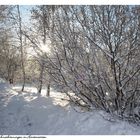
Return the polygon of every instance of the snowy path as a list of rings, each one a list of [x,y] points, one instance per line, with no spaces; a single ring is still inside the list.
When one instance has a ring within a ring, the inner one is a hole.
[[[67,134],[72,135],[76,135],[80,134],[87,135],[94,135],[123,134],[140,134],[140,128],[122,121],[110,122],[102,118],[102,116],[107,116],[107,114],[101,111],[97,111],[81,113],[76,112],[73,108],[68,105],[68,102],[62,100],[59,98],[66,97],[62,93],[51,91],[51,97],[47,98],[44,96],[46,91],[43,91],[44,95],[38,99],[35,92],[35,88],[30,87],[26,88],[26,92],[18,95],[15,91],[11,90],[10,87],[0,83],[0,97],[4,97],[1,99],[0,114],[0,134],[5,134],[22,135],[26,134],[27,135],[61,135],[59,134],[65,135]],[[18,89],[21,87],[16,87],[14,89]]]

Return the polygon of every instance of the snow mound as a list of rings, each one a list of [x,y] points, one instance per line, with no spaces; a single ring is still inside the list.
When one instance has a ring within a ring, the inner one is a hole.
[[[5,83],[6,81],[4,79],[0,78],[0,83]]]
[[[8,96],[12,94],[17,94],[17,91],[16,93],[13,89],[12,91],[12,86],[4,80],[1,78],[0,79],[0,97],[3,96]]]
[[[0,112],[0,134],[11,135],[114,135],[119,134],[123,135],[132,134],[140,134],[140,127],[132,125],[127,122],[117,120],[109,121],[110,115],[102,111],[95,110],[90,112],[77,112],[70,104],[64,103],[59,102],[67,102],[64,100],[59,100],[65,96],[61,94],[63,93],[58,93],[51,90],[51,97],[48,98],[44,96],[38,97],[34,90],[30,88],[30,93],[26,87],[26,91],[21,94],[15,94],[13,90],[5,85],[5,92],[1,87],[3,88],[3,86],[0,86],[0,92],[2,90],[4,95],[8,91],[10,91],[10,98],[7,97],[5,101],[7,103],[6,105],[2,104]],[[65,106],[63,105],[68,104]]]
[[[2,91],[6,90],[10,88],[10,86],[6,81],[1,78],[0,79],[0,87],[1,91]]]

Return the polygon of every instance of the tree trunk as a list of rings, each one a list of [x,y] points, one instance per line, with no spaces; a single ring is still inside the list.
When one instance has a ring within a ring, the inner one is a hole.
[[[50,84],[51,86],[50,82],[50,80],[47,86],[47,95],[49,98],[50,94]]]
[[[19,24],[20,37],[19,35],[20,43],[21,55],[21,59],[22,73],[23,79],[23,83],[21,91],[24,91],[25,83],[25,73],[24,60],[23,48],[22,37],[22,30],[21,17],[20,12],[19,5],[17,5],[18,15],[19,22],[18,20]]]
[[[40,65],[41,69],[39,79],[39,85],[38,92],[38,96],[42,95],[41,94],[41,92],[43,84],[43,74],[44,68],[44,64],[42,64]]]

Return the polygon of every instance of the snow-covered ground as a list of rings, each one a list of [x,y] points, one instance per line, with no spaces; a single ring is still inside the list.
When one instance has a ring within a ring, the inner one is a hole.
[[[125,135],[126,134],[140,134],[140,127],[130,124],[126,122],[120,121],[119,120],[111,121],[105,120],[109,118],[109,114],[102,111],[97,111],[97,110],[89,112],[86,111],[82,112],[78,112],[70,105],[68,101],[61,99],[67,96],[62,93],[57,92],[52,89],[51,91],[51,95],[48,99],[45,95],[47,91],[43,90],[42,96],[38,98],[36,93],[36,89],[32,87],[26,87],[24,92],[21,93],[15,92],[20,90],[21,88],[20,86],[16,86],[12,87],[0,79],[0,135],[25,135],[23,134],[30,135],[68,135],[104,135],[121,134]]]

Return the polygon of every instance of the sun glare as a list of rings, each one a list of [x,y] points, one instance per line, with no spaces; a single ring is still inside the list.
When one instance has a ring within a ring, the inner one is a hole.
[[[51,52],[50,45],[49,44],[45,44],[41,43],[40,48],[43,52],[50,54]]]

